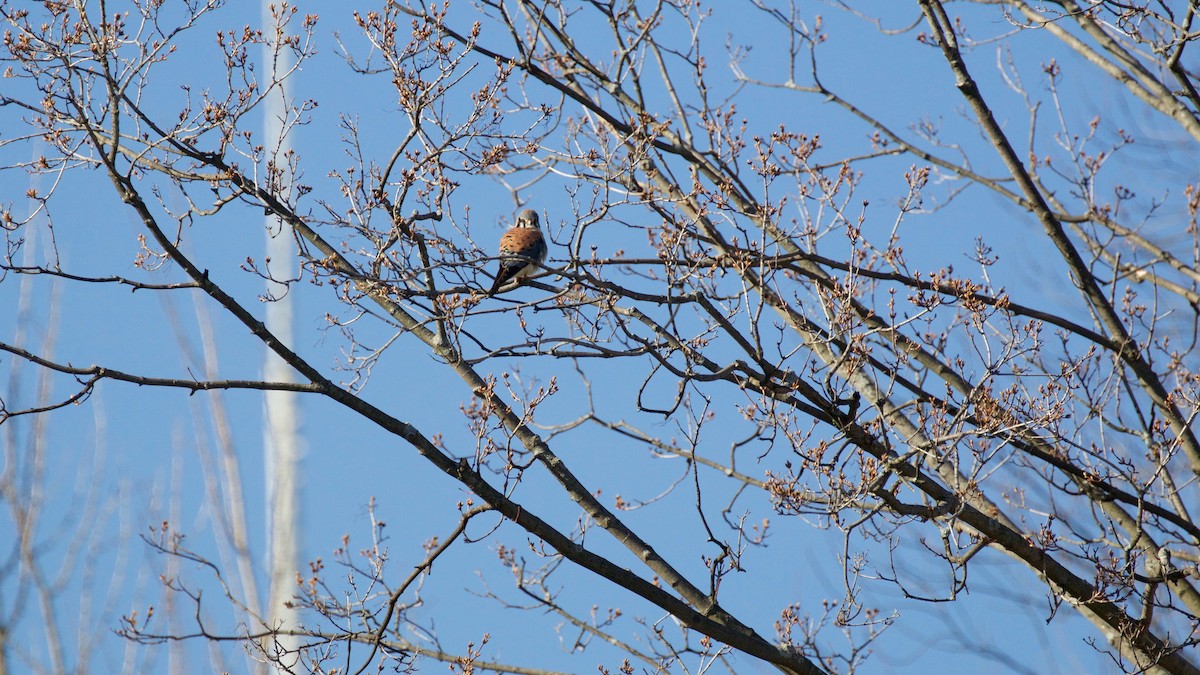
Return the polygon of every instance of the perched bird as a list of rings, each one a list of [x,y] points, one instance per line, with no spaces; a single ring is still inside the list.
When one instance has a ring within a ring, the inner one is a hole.
[[[501,236],[499,247],[500,265],[489,295],[493,295],[505,284],[511,280],[527,276],[537,271],[539,264],[546,259],[548,249],[539,226],[539,217],[536,211],[526,208],[518,216],[515,225]]]

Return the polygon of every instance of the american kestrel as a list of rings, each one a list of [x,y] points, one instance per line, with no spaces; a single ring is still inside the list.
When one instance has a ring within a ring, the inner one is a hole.
[[[539,217],[536,211],[526,208],[517,217],[516,224],[502,235],[499,246],[500,265],[489,295],[493,295],[505,284],[511,280],[527,276],[537,271],[540,263],[546,259],[548,249],[539,226]]]

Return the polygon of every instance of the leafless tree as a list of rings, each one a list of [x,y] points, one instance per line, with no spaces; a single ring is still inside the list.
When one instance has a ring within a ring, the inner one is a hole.
[[[489,637],[452,650],[415,617],[423,584],[447,550],[497,557],[516,587],[484,592],[507,607],[553,614],[569,652],[606,642],[624,654],[621,672],[733,668],[753,657],[787,672],[853,671],[881,656],[881,636],[910,620],[899,608],[989,612],[970,592],[1015,595],[1016,589],[987,588],[988,570],[1042,598],[1045,623],[1086,622],[1083,640],[1122,671],[1196,673],[1200,622],[1200,528],[1191,515],[1200,497],[1200,362],[1195,350],[1200,299],[1200,200],[1196,1],[897,1],[875,16],[855,3],[583,2],[496,0],[444,4],[385,0],[353,12],[356,35],[322,29],[328,19],[279,3],[273,25],[219,30],[221,2],[75,2],[3,3],[6,80],[4,151],[40,140],[50,149],[7,168],[53,177],[54,186],[86,171],[102,173],[143,232],[135,275],[79,273],[52,255],[32,264],[16,255],[37,221],[6,210],[8,278],[34,274],[143,292],[196,294],[237,322],[296,373],[296,382],[137,373],[0,344],[9,355],[77,384],[55,404],[2,409],[1,421],[79,402],[103,380],[197,391],[247,389],[301,392],[333,402],[396,439],[465,490],[456,526],[432,536],[411,569],[397,572],[379,522],[365,548],[343,544],[297,578],[302,625],[166,631],[143,615],[121,626],[132,640],[245,641],[265,659],[303,671],[403,670],[428,657],[465,671],[540,672],[537,665],[491,659]],[[335,364],[269,332],[248,276],[317,298],[346,358]],[[540,274],[493,298],[485,293],[496,265],[494,217],[537,209],[553,246]],[[295,238],[301,276],[281,279],[268,260],[211,246],[210,221],[243,228],[264,210]],[[287,133],[295,133],[324,107],[339,106],[339,128],[313,135],[341,146],[334,160],[319,144],[281,153],[255,130],[253,113],[288,80]],[[370,395],[373,372],[429,358],[461,383],[461,407],[424,420],[400,404],[428,391],[419,377],[393,378],[388,399]],[[301,71],[318,63],[317,46],[342,56],[341,73],[392,101],[386,124],[378,125],[351,102],[305,96]],[[770,569],[795,564],[815,530],[835,535],[841,546],[811,555],[842,588],[819,601],[773,585]],[[204,571],[231,605],[245,603],[205,554],[189,547],[177,524],[165,523],[147,538],[153,546]],[[196,84],[172,68],[178,58],[215,59],[221,72]],[[1008,645],[990,658],[1034,671],[1047,655]],[[262,43],[295,59],[292,71],[255,67]],[[31,195],[46,219],[70,193],[51,188]],[[199,607],[202,593],[174,576],[169,587]]]
[[[0,649],[0,674],[23,672],[83,673],[90,656],[102,643],[88,635],[76,636],[75,621],[84,622],[107,615],[110,620],[116,617],[102,593],[93,593],[95,578],[87,563],[105,544],[93,534],[95,524],[113,521],[119,496],[112,482],[104,480],[107,465],[103,445],[79,452],[75,471],[60,471],[53,449],[54,425],[50,416],[37,416],[28,425],[6,424],[3,435],[3,469],[0,473],[0,522],[6,534],[0,547]],[[19,344],[35,345],[40,354],[54,354],[56,334],[53,311],[59,294],[36,295],[32,283],[20,284],[12,314],[17,318],[13,340]],[[53,404],[49,377],[19,361],[6,367],[4,388],[6,400],[36,408]],[[83,488],[69,505],[55,498],[58,491]],[[108,589],[117,590],[130,580],[115,574]],[[130,544],[109,553],[128,556]],[[66,607],[79,608],[68,616],[61,611]],[[36,242],[30,242],[30,251],[37,248]]]

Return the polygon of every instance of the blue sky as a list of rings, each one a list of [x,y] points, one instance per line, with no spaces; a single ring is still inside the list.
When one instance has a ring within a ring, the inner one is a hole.
[[[262,396],[250,390],[196,395],[104,381],[86,403],[49,413],[39,431],[33,418],[11,420],[1,430],[6,470],[21,467],[34,442],[45,442],[44,509],[40,526],[48,569],[54,570],[87,513],[85,577],[70,572],[55,607],[65,633],[91,635],[98,645],[81,671],[120,672],[135,658],[151,673],[179,666],[162,646],[136,651],[111,633],[120,615],[151,603],[162,608],[155,579],[166,563],[134,536],[165,519],[175,522],[198,550],[216,557],[212,513],[204,489],[202,458],[213,451],[212,404],[218,396],[227,410],[249,503],[248,522],[260,565],[263,549]],[[303,559],[330,559],[346,533],[353,551],[370,541],[369,500],[385,526],[393,579],[402,578],[421,557],[421,544],[452,529],[466,492],[399,441],[326,400],[303,398]],[[1029,672],[1077,672],[1106,667],[1103,658],[1082,642],[1090,627],[1064,608],[1051,620],[1041,584],[997,555],[972,568],[971,592],[957,603],[927,604],[906,600],[888,583],[866,584],[866,602],[902,619],[874,644],[867,672],[946,671],[998,667],[983,652],[1025,645],[1018,657]],[[181,290],[163,294],[8,275],[0,285],[0,308],[20,321],[5,327],[3,341],[23,330],[28,348],[76,365],[97,364],[147,375],[181,378],[189,373],[180,345],[199,351],[195,293]],[[910,126],[925,120],[970,151],[980,173],[1001,174],[994,153],[985,152],[937,50],[917,44],[914,32],[882,37],[867,23],[825,5],[801,8],[806,22],[821,13],[830,39],[820,50],[822,80],[911,139]],[[506,524],[480,543],[459,546],[436,564],[413,618],[435,628],[448,651],[490,633],[487,658],[576,672],[620,665],[620,654],[597,640],[582,656],[562,652],[553,615],[501,609],[487,591],[520,603],[496,551],[500,544],[523,551],[536,564],[524,533]],[[349,74],[333,36],[358,55],[366,50],[346,10],[320,7],[316,54],[299,72],[292,95],[321,102],[293,138],[315,198],[336,198],[328,172],[350,166],[338,120],[345,114],[360,123],[365,147],[382,162],[406,127],[386,77]],[[901,223],[908,258],[915,268],[972,267],[965,255],[982,232],[1001,260],[991,271],[1017,300],[1047,298],[1065,313],[1080,311],[1060,266],[1040,256],[1034,223],[995,196],[973,186],[937,212],[911,214]],[[768,637],[779,608],[794,602],[817,614],[822,598],[841,598],[840,534],[774,516],[768,546],[748,554],[748,571],[728,578],[722,599]],[[63,268],[75,273],[138,275],[161,282],[183,279],[170,264],[151,276],[132,267],[140,226],[98,171],[71,171],[60,186],[50,214]],[[470,454],[472,441],[459,410],[472,393],[411,337],[401,335],[379,361],[361,395],[428,434],[441,433],[455,454]],[[597,431],[564,435],[554,449],[604,502],[653,499],[686,473],[683,460],[652,457],[639,445]],[[1029,124],[1021,99],[1003,88],[996,64],[1008,44],[1030,93],[1044,97],[1039,64],[1056,57],[1067,63],[1068,120],[1084,124],[1117,93],[1091,85],[1072,58],[1045,36],[1027,35],[975,48],[970,65],[1009,129]],[[747,87],[736,91],[738,110],[752,128],[769,131],[780,124],[822,138],[821,155],[832,160],[868,149],[868,128],[818,97]],[[247,256],[262,257],[262,210],[244,206],[189,225],[188,250],[222,284],[261,316],[261,280],[241,269]],[[183,95],[180,85],[220,87],[220,74],[207,59],[214,31],[257,20],[257,6],[230,3],[180,40],[181,51],[158,70],[145,96],[150,107],[171,111]],[[702,534],[691,490],[682,489],[649,506],[620,514],[699,584],[704,581]],[[727,40],[752,46],[741,65],[749,77],[782,80],[781,47],[758,14],[721,8],[704,26],[714,80],[727,93],[736,90],[720,48]],[[450,200],[455,221],[480,245],[491,246],[519,208],[506,184],[486,176],[459,176],[465,181]],[[344,339],[324,321],[327,312],[348,316],[328,287],[296,284],[295,349],[333,376]],[[569,360],[546,358],[490,361],[484,370],[516,373],[535,388],[555,378],[562,392],[539,411],[539,425],[565,424],[578,416],[585,391]],[[866,161],[859,194],[869,201],[867,228],[878,234],[893,227],[908,157]],[[222,378],[255,378],[261,370],[262,346],[211,303],[202,303],[216,333]],[[586,363],[598,411],[616,420],[626,417],[645,362]],[[615,588],[570,569],[554,579],[574,607],[617,605],[652,624],[664,617]],[[580,514],[543,471],[530,471],[517,494],[541,515],[570,531]],[[519,195],[542,213],[552,238],[572,231],[568,181],[549,178]],[[717,421],[705,429],[703,451],[721,459],[746,432],[736,410],[739,396],[724,390],[712,405]],[[5,356],[3,395],[9,408],[34,403],[37,372]],[[944,586],[944,574],[914,552],[921,544],[907,539],[896,557],[934,595]],[[0,175],[0,202],[22,212],[25,190],[51,180],[9,170]],[[471,326],[499,343],[520,334],[514,317],[485,317]],[[889,11],[888,27],[906,25],[918,16],[911,3],[867,2],[860,11]],[[716,474],[700,472],[704,498],[714,506],[732,500],[734,488]],[[639,245],[636,235],[611,226],[594,240],[603,252]],[[588,534],[587,544],[634,568],[637,562],[598,529]],[[886,566],[886,547],[854,536],[850,547],[869,556],[868,575]],[[380,321],[364,320],[356,326],[363,343],[381,345],[396,333]],[[687,419],[637,419],[646,430],[669,437],[687,433]],[[966,13],[977,36],[1010,30],[979,7]],[[35,258],[46,255],[49,230],[43,215],[24,242]],[[780,463],[739,449],[739,467],[757,477]],[[0,610],[11,613],[21,593],[11,572],[0,581]],[[0,147],[4,165],[23,160],[43,150],[34,142]],[[30,602],[16,628],[36,642],[41,625]],[[205,672],[206,647],[195,641],[183,646],[193,672]],[[770,514],[762,495],[744,495],[733,510]],[[218,597],[205,601],[215,626],[232,627]],[[506,49],[507,36],[486,24],[480,43]],[[929,206],[947,198],[957,185],[948,181],[926,191]],[[0,108],[0,129],[18,129],[18,111]],[[233,672],[245,667],[236,646],[221,652]],[[72,390],[72,381],[53,377],[50,399]],[[744,656],[735,662],[738,672],[770,672]],[[556,318],[545,312],[525,316],[558,332]],[[13,520],[0,517],[0,542],[13,539]],[[667,399],[675,384],[664,377],[650,391]],[[202,569],[183,572],[212,591]],[[836,627],[826,629],[826,644],[840,648]],[[17,314],[24,283],[32,305]],[[74,622],[80,597],[93,605]],[[48,331],[54,337],[53,350],[39,348]],[[564,257],[560,238],[550,260]],[[651,217],[625,208],[629,218]]]

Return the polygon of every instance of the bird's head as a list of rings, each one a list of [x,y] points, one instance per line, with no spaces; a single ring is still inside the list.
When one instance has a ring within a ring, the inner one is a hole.
[[[532,209],[525,209],[519,213],[516,222],[516,227],[535,229],[539,229],[539,217],[537,212]]]

